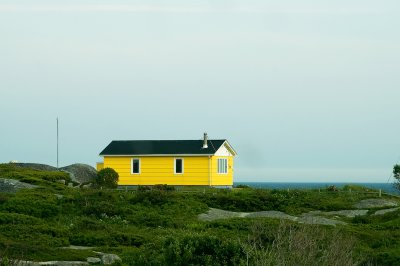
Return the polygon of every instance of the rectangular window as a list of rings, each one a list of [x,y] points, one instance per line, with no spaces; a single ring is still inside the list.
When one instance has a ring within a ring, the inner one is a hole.
[[[228,163],[227,159],[223,158],[225,159],[218,159],[218,173],[221,174],[227,174],[228,172]]]
[[[175,161],[175,167],[174,165],[175,172],[174,170],[175,174],[182,174],[184,169],[183,163],[183,159],[179,158],[176,158]]]
[[[132,159],[131,164],[131,174],[140,174],[140,159]]]

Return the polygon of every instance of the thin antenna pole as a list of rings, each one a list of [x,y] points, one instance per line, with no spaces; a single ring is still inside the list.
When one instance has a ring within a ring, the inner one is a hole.
[[[58,120],[58,116],[56,120],[57,122],[57,170],[59,167],[59,131]]]

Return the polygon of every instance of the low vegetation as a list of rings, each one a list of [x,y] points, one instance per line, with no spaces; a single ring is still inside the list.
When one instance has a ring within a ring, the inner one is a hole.
[[[40,187],[33,189],[22,189],[15,193],[0,193],[0,257],[8,260],[17,259],[26,259],[39,261],[58,260],[85,260],[92,251],[61,249],[70,245],[90,246],[99,251],[117,254],[121,257],[123,265],[396,265],[400,259],[400,210],[378,216],[371,214],[362,217],[346,218],[347,226],[327,226],[307,225],[264,218],[242,219],[238,218],[208,222],[198,220],[198,215],[207,211],[209,207],[242,212],[277,210],[295,215],[314,210],[334,211],[353,208],[354,204],[365,198],[377,197],[377,194],[352,193],[358,189],[353,187],[345,191],[311,190],[293,190],[289,191],[253,189],[244,187],[230,191],[206,188],[174,190],[167,186],[142,187],[136,191],[121,191],[109,189],[86,189],[72,188],[62,184],[58,180],[68,180],[69,176],[62,172],[35,171],[6,164],[0,166],[0,177],[24,180]]]

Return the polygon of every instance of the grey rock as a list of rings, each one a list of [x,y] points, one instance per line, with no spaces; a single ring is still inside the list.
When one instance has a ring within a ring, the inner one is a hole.
[[[57,180],[57,182],[65,185],[66,183],[66,181],[62,179],[61,180]]]
[[[324,214],[329,215],[335,215],[344,216],[350,218],[354,218],[356,216],[363,216],[367,214],[368,212],[368,210],[364,210],[360,209],[361,210],[344,210],[336,211],[324,212]]]
[[[66,249],[81,250],[90,250],[94,249],[94,247],[84,246],[79,246],[71,245],[67,247],[61,247],[61,249]]]
[[[88,263],[91,264],[99,264],[101,263],[101,259],[96,257],[88,257],[87,260]]]
[[[227,211],[219,209],[214,208],[210,208],[207,212],[198,216],[199,219],[205,221],[211,221],[219,219],[236,218],[240,217],[244,217],[248,215],[248,213],[238,212]]]
[[[354,205],[355,208],[360,209],[378,208],[387,207],[396,207],[398,206],[397,202],[389,200],[383,199],[364,199],[366,200],[362,200]]]
[[[302,214],[303,217],[310,216],[318,216],[322,215],[331,216],[344,216],[350,218],[354,218],[355,216],[366,215],[368,212],[368,210],[341,210],[339,211],[332,211],[328,212],[316,211],[311,211],[307,213]]]
[[[54,194],[57,198],[58,199],[62,199],[64,196],[60,194]]]
[[[396,211],[400,209],[400,207],[396,207],[398,208],[393,208],[380,210],[376,211],[373,215],[384,215],[384,214]]]
[[[93,182],[97,176],[97,172],[95,168],[89,165],[83,164],[74,164],[60,168],[60,170],[64,171],[69,173],[71,178],[74,182],[83,183]]]
[[[80,261],[49,261],[47,262],[39,262],[39,265],[49,265],[66,266],[75,266],[88,265],[88,262]]]
[[[298,220],[299,223],[309,224],[328,225],[335,226],[338,224],[344,225],[346,223],[342,221],[331,219],[326,218],[318,216],[302,216],[304,217],[300,217]]]
[[[252,218],[256,217],[260,217],[275,218],[290,220],[295,221],[299,218],[298,217],[292,216],[282,212],[278,211],[262,211],[260,212],[256,212],[250,213],[244,217]]]
[[[101,256],[101,260],[104,265],[109,265],[121,260],[119,256],[114,254],[105,254]]]
[[[307,213],[303,213],[302,215],[303,217],[306,216],[317,216],[322,214],[322,211],[318,211],[320,210],[316,211],[311,211]]]
[[[13,165],[17,165],[19,167],[37,170],[52,171],[58,171],[60,170],[68,173],[73,181],[75,182],[82,183],[92,182],[95,178],[97,174],[97,172],[95,168],[89,165],[83,164],[73,164],[68,166],[62,167],[58,169],[55,167],[43,164],[29,163],[13,163]]]
[[[22,182],[17,180],[11,179],[0,178],[0,192],[5,192],[14,193],[18,191],[20,189],[28,188],[29,189],[35,188],[38,186]]]
[[[88,189],[92,187],[92,186],[91,182],[90,184],[81,185],[83,186],[80,188],[87,189]]]
[[[107,265],[113,264],[114,263],[118,261],[121,261],[121,259],[118,255],[114,254],[110,254],[99,252],[93,252],[100,255],[102,264]]]
[[[248,213],[242,212],[234,212],[228,211],[212,208],[210,208],[207,212],[199,215],[198,218],[204,221],[211,221],[219,219],[240,218],[252,218],[256,217],[275,218],[288,220],[295,221],[302,223],[309,224],[330,225],[335,226],[338,224],[346,224],[345,222],[333,219],[329,219],[324,217],[317,216],[317,214],[324,214],[320,211],[316,211],[303,214],[302,217],[298,217],[294,216],[278,211],[265,211]]]
[[[312,216],[319,216],[323,215],[330,216],[344,216],[349,218],[353,218],[360,215],[367,215],[368,211],[369,210],[342,210],[338,211],[332,211],[328,212],[316,211],[312,211],[305,213],[304,212],[301,216],[303,217]]]
[[[46,171],[55,171],[59,170],[55,167],[43,164],[31,163],[14,163],[14,165],[16,165],[22,168],[26,168],[30,169]]]
[[[65,266],[74,266],[89,265],[89,263],[85,261],[52,261],[40,262],[28,261],[24,261],[20,260],[22,261],[18,261],[13,265],[22,266],[37,266],[46,265]]]

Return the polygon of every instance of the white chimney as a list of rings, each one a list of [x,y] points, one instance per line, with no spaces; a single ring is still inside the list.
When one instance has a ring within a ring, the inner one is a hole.
[[[204,133],[203,145],[202,149],[203,147],[203,149],[208,148],[208,138],[207,133]]]

